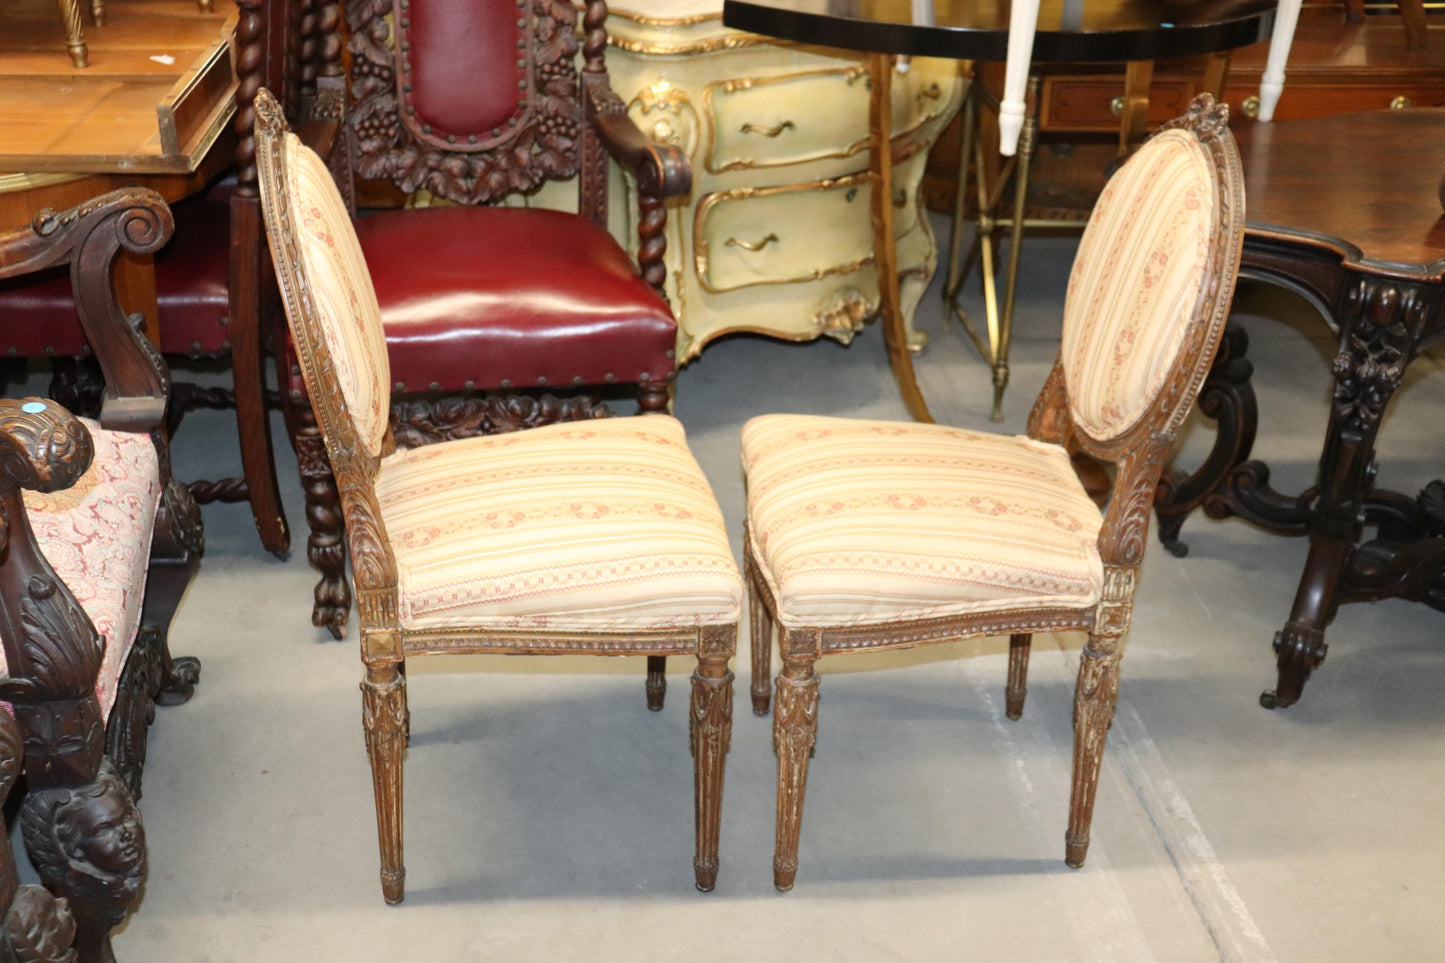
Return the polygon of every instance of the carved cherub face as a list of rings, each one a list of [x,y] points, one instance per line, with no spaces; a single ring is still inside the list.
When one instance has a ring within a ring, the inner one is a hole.
[[[113,787],[108,781],[101,793],[88,799],[78,800],[73,816],[76,833],[74,849],[69,855],[77,861],[88,863],[104,872],[127,875],[144,859],[144,834],[137,810],[129,802],[120,783],[117,779]]]

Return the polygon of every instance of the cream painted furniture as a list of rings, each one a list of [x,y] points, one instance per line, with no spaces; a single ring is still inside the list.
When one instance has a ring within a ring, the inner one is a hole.
[[[847,344],[879,306],[870,209],[868,72],[864,57],[770,40],[722,27],[720,0],[659,0],[640,10],[613,6],[608,22],[610,78],[635,122],[657,142],[678,146],[690,156],[694,189],[680,207],[669,208],[666,237],[667,292],[679,324],[677,359],[679,365],[695,357],[709,340],[729,332],[750,331],[799,342],[825,335]],[[919,191],[928,150],[960,106],[965,87],[956,62],[914,59],[907,73],[894,74],[892,88],[895,229],[904,314],[909,321],[937,265],[937,244],[921,207]],[[634,186],[615,175],[614,190],[628,193],[628,203],[613,204],[614,217],[635,216]],[[635,223],[617,223],[614,235],[636,239]],[[925,339],[910,328],[909,343],[918,348]]]

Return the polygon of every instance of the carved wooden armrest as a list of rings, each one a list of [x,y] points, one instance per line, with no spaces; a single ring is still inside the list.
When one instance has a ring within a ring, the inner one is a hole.
[[[69,488],[79,480],[90,466],[94,454],[91,435],[86,426],[66,409],[53,401],[31,397],[22,400],[0,399],[0,493],[17,488],[41,492],[51,492]]]
[[[148,189],[128,188],[109,193],[62,212],[41,211],[28,227],[0,235],[0,279],[69,263],[77,310],[85,336],[103,371],[107,386],[100,421],[109,429],[149,432],[161,427],[170,386],[169,372],[158,351],[138,328],[138,321],[127,316],[118,302],[110,271],[121,249],[136,254],[153,254],[169,240],[173,229],[172,215],[160,195]]]
[[[637,179],[639,193],[660,199],[687,194],[692,186],[691,169],[686,155],[678,148],[653,142],[637,126],[627,114],[625,105],[611,88],[605,74],[586,76],[586,110],[588,122],[593,126],[608,154]]]
[[[1044,386],[1032,409],[1028,420],[1027,435],[1035,440],[1057,444],[1066,444],[1070,433],[1071,421],[1067,404],[1067,393],[1061,360],[1056,359]]]

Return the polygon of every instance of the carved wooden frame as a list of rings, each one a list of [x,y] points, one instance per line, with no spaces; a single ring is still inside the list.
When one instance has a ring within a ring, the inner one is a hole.
[[[464,628],[431,631],[407,629],[400,622],[397,562],[386,532],[374,486],[380,461],[396,447],[392,428],[388,428],[378,454],[371,453],[360,436],[333,373],[335,364],[319,321],[287,205],[286,172],[286,124],[274,99],[264,90],[257,95],[258,160],[263,208],[276,271],[302,370],[337,480],[356,587],[363,664],[363,718],[376,796],[383,896],[391,904],[404,898],[401,814],[402,758],[409,732],[404,669],[407,656],[463,653],[645,655],[649,657],[649,704],[661,705],[661,657],[695,654],[699,662],[692,680],[690,731],[696,770],[697,848],[694,861],[697,888],[712,890],[717,874],[717,846],[724,758],[730,741],[732,680],[727,660],[735,653],[737,624],[595,633],[481,630]]]
[[[1245,217],[1243,179],[1239,154],[1227,127],[1228,107],[1201,93],[1185,115],[1162,126],[1192,133],[1206,154],[1215,180],[1215,201],[1204,283],[1196,296],[1176,360],[1148,411],[1123,433],[1107,441],[1094,438],[1072,419],[1062,362],[1057,359],[1029,416],[1028,433],[1034,439],[1061,445],[1072,442],[1092,456],[1117,463],[1117,477],[1097,544],[1104,564],[1104,586],[1098,604],[1084,608],[1023,608],[958,616],[838,627],[782,626],[779,641],[784,668],[775,681],[774,740],[779,770],[777,833],[774,861],[775,886],[782,891],[793,886],[806,772],[817,728],[817,660],[826,654],[872,649],[903,648],[969,637],[1011,634],[1007,716],[1018,719],[1025,696],[1029,642],[1036,631],[1088,630],[1075,692],[1074,765],[1065,861],[1075,868],[1084,863],[1104,741],[1117,699],[1119,662],[1131,619],[1134,590],[1146,540],[1154,493],[1173,443],[1209,371],[1224,328],[1242,252]],[[768,711],[771,649],[778,606],[745,531],[745,579],[749,588],[753,677],[751,692],[755,714]]]
[[[133,905],[146,869],[144,841],[134,800],[139,797],[146,728],[155,703],[187,699],[199,675],[198,661],[170,658],[166,644],[167,627],[204,548],[199,511],[185,486],[172,479],[164,416],[171,381],[160,355],[116,300],[110,267],[121,250],[152,254],[169,239],[173,225],[168,207],[153,191],[126,188],[60,213],[43,211],[29,227],[0,236],[0,278],[69,263],[81,327],[106,377],[100,420],[105,429],[148,434],[157,450],[161,496],[154,526],[139,636],[123,671],[109,723],[103,731],[95,687],[102,656],[102,640],[84,611],[41,554],[29,525],[20,490],[54,491],[74,484],[89,466],[93,451],[88,430],[56,402],[0,400],[0,628],[10,675],[0,685],[0,697],[11,703],[25,738],[25,769],[30,790],[22,807],[22,827],[31,858],[47,887],[66,898],[77,925],[76,949],[83,963],[112,961],[109,934]],[[107,831],[124,842],[122,850],[95,864],[83,850]]]

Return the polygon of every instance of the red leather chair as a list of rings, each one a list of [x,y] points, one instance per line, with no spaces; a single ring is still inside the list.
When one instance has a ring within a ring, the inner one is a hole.
[[[392,0],[349,3],[350,97],[331,164],[345,198],[354,197],[351,175],[391,181],[404,192],[425,191],[460,206],[388,211],[362,216],[356,226],[380,304],[394,383],[393,422],[399,446],[602,415],[593,393],[562,399],[546,393],[560,388],[606,392],[609,386],[634,386],[642,411],[666,410],[672,389],[676,324],[663,296],[664,198],[690,190],[690,172],[680,151],[650,143],[626,116],[625,107],[609,87],[604,61],[606,4],[593,0],[585,7],[582,69],[577,68],[576,10],[569,4],[519,4],[514,0],[462,0],[393,9]],[[288,355],[285,406],[306,493],[310,560],[321,572],[312,621],[342,636],[350,607],[339,496],[297,365]],[[637,178],[642,193],[638,266],[606,231],[608,155]],[[579,181],[579,214],[531,208],[482,206],[576,175]]]

